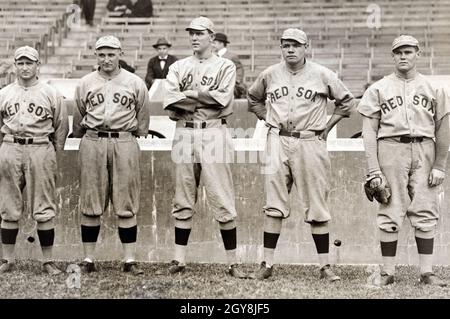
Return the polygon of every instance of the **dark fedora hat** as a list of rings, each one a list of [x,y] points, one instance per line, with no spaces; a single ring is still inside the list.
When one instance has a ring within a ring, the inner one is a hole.
[[[161,45],[165,45],[169,47],[171,47],[171,44],[167,39],[163,38],[159,38],[155,44],[154,43],[153,47],[156,48]]]
[[[222,33],[216,33],[215,36],[215,40],[225,43],[231,43],[228,40],[226,35]]]

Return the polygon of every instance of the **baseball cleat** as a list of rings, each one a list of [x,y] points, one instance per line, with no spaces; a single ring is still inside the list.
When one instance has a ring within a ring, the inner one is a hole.
[[[0,274],[10,272],[13,270],[15,265],[14,262],[9,262],[6,260],[2,260],[2,264],[0,266]]]
[[[420,275],[420,277],[419,282],[423,284],[429,285],[442,287],[446,287],[448,285],[447,284],[433,273],[429,272],[428,272]]]
[[[266,279],[272,276],[273,268],[273,266],[269,267],[266,266],[266,262],[264,261],[263,261],[260,266],[260,269],[256,272],[251,275],[251,278],[255,279],[262,280]]]
[[[48,261],[48,262],[43,263],[42,268],[43,272],[50,275],[58,275],[62,273],[62,272],[52,261]]]
[[[135,262],[125,262],[123,265],[123,272],[128,272],[134,275],[140,275],[144,274],[144,272],[143,270],[139,268],[138,264]]]
[[[232,276],[236,278],[240,278],[243,279],[248,278],[248,275],[238,268],[238,264],[233,264],[229,266],[227,273]]]
[[[181,265],[180,262],[176,261],[177,260],[172,260],[170,265],[169,268],[169,273],[172,274],[180,273],[184,272],[186,267],[185,265]]]
[[[395,279],[394,275],[390,275],[387,273],[383,271],[379,274],[381,275],[380,282],[379,286],[381,287],[389,285],[394,283],[395,281]]]
[[[96,272],[97,270],[95,266],[94,262],[92,262],[84,261],[79,264],[81,265],[79,265],[83,273],[87,273]]]
[[[341,280],[341,278],[335,274],[334,273],[331,269],[330,265],[326,265],[320,269],[320,279],[326,279],[330,282],[336,282]]]

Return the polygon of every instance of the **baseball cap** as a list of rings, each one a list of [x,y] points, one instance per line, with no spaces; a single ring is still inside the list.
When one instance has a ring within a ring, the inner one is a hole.
[[[25,57],[33,61],[38,61],[39,59],[39,54],[37,50],[29,46],[21,46],[23,47],[19,47],[15,52],[14,56],[14,60],[17,60],[21,58],[21,57]]]
[[[408,35],[401,35],[395,39],[392,44],[392,51],[402,46],[413,46],[419,48],[419,43],[417,39],[412,36]]]
[[[299,29],[293,28],[289,28],[285,30],[282,35],[281,40],[293,40],[298,42],[302,44],[306,44],[308,41],[307,36],[305,32]]]
[[[202,16],[195,18],[191,21],[189,26],[186,29],[186,31],[193,30],[201,31],[205,30],[209,30],[210,32],[215,33],[214,29],[214,25],[212,21],[205,17]]]
[[[117,49],[121,49],[121,44],[119,40],[119,39],[112,35],[105,35],[107,36],[100,37],[97,41],[95,45],[95,49],[98,49],[102,47],[107,47]]]

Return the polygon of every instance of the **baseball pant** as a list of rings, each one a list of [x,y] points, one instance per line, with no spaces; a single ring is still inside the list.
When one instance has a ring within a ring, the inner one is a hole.
[[[236,216],[234,189],[230,163],[234,154],[231,136],[226,127],[218,120],[204,121],[208,125],[204,128],[182,128],[184,121],[179,120],[177,125],[172,152],[172,159],[176,164],[176,186],[172,214],[177,219],[182,220],[191,218],[195,214],[194,206],[197,200],[198,188],[201,179],[204,185],[209,206],[216,220],[224,223],[234,220]]]
[[[109,201],[111,201],[114,213],[120,217],[126,218],[135,216],[139,209],[140,190],[141,184],[139,161],[140,151],[139,146],[134,136],[128,132],[121,132],[119,138],[98,137],[95,131],[88,130],[81,140],[79,149],[80,179],[80,212],[85,215],[90,216],[100,216],[106,211]]]
[[[437,223],[441,199],[439,198],[443,196],[443,190],[442,185],[433,187],[428,186],[428,178],[434,162],[435,156],[435,147],[433,139],[426,139],[420,143],[401,143],[388,138],[378,141],[378,157],[381,170],[385,176],[391,188],[391,194],[390,202],[386,205],[380,204],[377,219],[377,223],[380,228],[387,232],[398,232],[406,215],[408,216],[413,227],[426,232],[434,229]]]
[[[331,166],[325,141],[319,139],[314,132],[308,131],[300,138],[279,135],[279,129],[272,128],[268,131],[265,157],[266,165],[272,168],[265,175],[265,182],[266,204],[263,209],[267,216],[286,218],[290,216],[290,200],[289,195],[294,184],[296,185],[294,196],[298,196],[302,204],[301,211],[307,223],[320,222],[328,222],[331,218],[327,202],[330,190],[330,174]]]
[[[23,189],[27,186],[26,199],[34,220],[40,223],[46,222],[55,217],[56,211],[56,171],[57,167],[55,150],[53,144],[49,142],[48,137],[33,138],[34,144],[21,145],[13,142],[12,136],[6,135],[0,147],[0,209],[1,219],[5,221],[15,222],[19,220],[24,210],[24,206]]]

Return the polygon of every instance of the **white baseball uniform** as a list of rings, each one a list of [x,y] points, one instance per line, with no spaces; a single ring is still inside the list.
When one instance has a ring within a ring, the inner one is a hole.
[[[141,183],[139,161],[140,151],[135,136],[147,136],[149,124],[149,99],[147,87],[141,78],[121,68],[119,73],[113,79],[104,79],[97,70],[83,77],[76,89],[73,129],[74,137],[82,137],[79,152],[79,160],[81,169],[80,182],[80,212],[89,216],[101,216],[106,209],[111,198],[115,214],[121,217],[132,217],[136,215],[139,209],[140,187]]]
[[[392,73],[370,86],[364,94],[358,106],[358,111],[366,117],[379,119],[379,125],[377,138],[378,146],[378,161],[379,167],[369,167],[369,171],[381,170],[390,185],[392,194],[389,204],[380,204],[377,220],[378,226],[387,232],[395,232],[399,231],[405,216],[408,215],[413,226],[424,231],[429,231],[435,227],[439,216],[439,196],[442,192],[442,186],[432,187],[428,186],[428,178],[435,161],[435,144],[434,140],[437,121],[441,120],[444,116],[450,113],[450,104],[446,101],[446,96],[442,89],[436,89],[424,75],[417,73],[414,78],[404,79]]]
[[[27,185],[27,200],[34,219],[38,222],[46,222],[56,216],[56,173],[57,167],[55,150],[63,150],[69,127],[67,112],[61,97],[56,90],[41,81],[37,81],[31,87],[24,87],[15,82],[2,89],[0,95],[0,213],[3,220],[15,222],[19,220],[24,209],[22,192]]]
[[[306,222],[325,222],[331,219],[327,202],[330,188],[330,162],[325,142],[317,137],[326,129],[327,115],[327,99],[335,100],[336,107],[333,113],[345,116],[350,115],[354,102],[353,96],[345,86],[332,71],[318,64],[307,60],[303,68],[295,72],[290,71],[284,61],[269,67],[260,74],[248,91],[249,111],[255,113],[259,119],[265,119],[269,127],[266,150],[266,162],[278,169],[265,175],[266,197],[265,213],[269,216],[287,218],[289,214],[289,194],[294,183],[296,185],[297,193],[303,204],[302,208]]]
[[[177,121],[177,127],[173,145],[172,158],[176,163],[176,187],[172,213],[177,220],[190,219],[194,213],[194,206],[197,199],[197,188],[201,178],[206,188],[208,202],[217,221],[222,222],[227,222],[235,219],[236,215],[233,181],[228,159],[233,157],[233,151],[231,136],[226,127],[226,119],[232,112],[233,95],[236,73],[236,68],[232,61],[213,55],[206,59],[200,61],[195,55],[179,60],[170,66],[166,81],[166,94],[164,98],[164,108],[169,109],[170,118]],[[200,92],[198,101],[189,101],[182,92],[187,90],[195,90]],[[183,107],[189,105],[190,111],[181,109],[175,110],[178,106]],[[207,155],[205,149],[211,150]]]

